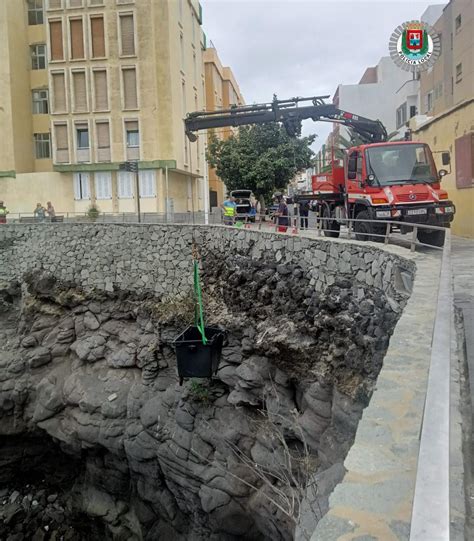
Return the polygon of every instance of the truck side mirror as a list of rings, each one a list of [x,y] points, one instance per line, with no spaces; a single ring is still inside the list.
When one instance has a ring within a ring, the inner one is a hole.
[[[448,152],[442,152],[442,164],[445,165],[449,165],[450,163],[450,153]]]
[[[353,156],[355,157],[350,157],[348,161],[348,179],[351,180],[355,180],[357,175],[357,170],[356,172],[357,164],[357,156]]]
[[[447,170],[443,169],[440,169],[438,173],[439,177],[441,178],[446,175],[448,174]]]

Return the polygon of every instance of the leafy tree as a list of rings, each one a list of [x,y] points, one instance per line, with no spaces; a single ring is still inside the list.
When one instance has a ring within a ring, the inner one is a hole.
[[[269,201],[274,192],[284,190],[289,182],[296,173],[312,165],[313,152],[310,147],[316,136],[312,136],[301,138],[290,137],[281,125],[274,123],[240,127],[237,133],[233,134],[226,140],[220,140],[212,133],[207,152],[207,159],[224,183],[229,191],[240,189],[251,189],[255,195]]]

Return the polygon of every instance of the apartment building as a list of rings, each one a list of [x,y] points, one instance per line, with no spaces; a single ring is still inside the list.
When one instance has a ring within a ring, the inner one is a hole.
[[[215,48],[210,47],[205,50],[203,55],[205,75],[205,98],[207,111],[214,111],[228,108],[233,105],[243,105],[245,102],[240,90],[239,86],[230,67],[223,67]],[[223,183],[217,175],[215,170],[209,167],[208,171],[210,202],[211,208],[219,206],[224,200],[225,187]],[[232,128],[223,128],[213,131],[220,139],[227,139],[232,133]],[[207,140],[208,135],[205,134],[200,137]]]
[[[198,0],[3,0],[0,4],[0,51],[4,60],[0,66],[0,91],[6,107],[0,113],[0,133],[5,144],[0,147],[0,194],[12,212],[31,211],[37,201],[51,200],[59,212],[84,211],[93,203],[103,212],[134,212],[140,206],[142,212],[184,212],[194,209],[204,209],[206,198],[204,191],[204,145],[192,144],[185,138],[183,120],[187,112],[204,108],[205,85],[203,63],[204,35],[201,29],[202,13]],[[120,170],[120,164],[127,161],[138,161],[138,183],[132,173]]]
[[[451,0],[444,8],[441,15],[433,25],[440,36],[442,49],[440,57],[432,68],[422,73],[420,79],[420,100],[422,117],[414,119],[410,124],[414,139],[426,142],[431,146],[438,168],[447,168],[441,162],[440,156],[443,151],[449,151],[451,155],[451,163],[442,182],[456,206],[456,215],[452,226],[453,233],[474,238],[474,220],[472,212],[474,205],[474,0]]]

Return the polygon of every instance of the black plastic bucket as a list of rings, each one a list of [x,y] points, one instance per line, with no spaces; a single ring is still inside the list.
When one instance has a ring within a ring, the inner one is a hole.
[[[184,378],[211,378],[217,371],[221,357],[224,335],[224,331],[215,327],[205,327],[205,335],[207,339],[207,343],[203,344],[201,334],[197,326],[190,326],[174,340],[177,362],[179,381],[181,386]]]

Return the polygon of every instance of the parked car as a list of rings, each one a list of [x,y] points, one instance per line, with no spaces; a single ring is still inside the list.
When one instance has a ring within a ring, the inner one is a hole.
[[[255,222],[255,212],[252,206],[251,202],[252,190],[235,190],[230,192],[230,196],[232,196],[235,198],[237,207],[236,210],[237,219],[246,220],[253,222]]]

